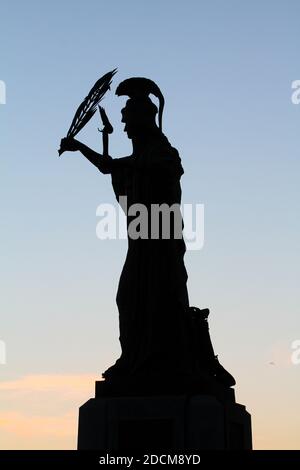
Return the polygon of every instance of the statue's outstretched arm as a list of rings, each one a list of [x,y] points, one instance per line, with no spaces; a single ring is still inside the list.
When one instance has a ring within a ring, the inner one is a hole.
[[[111,173],[111,167],[113,159],[109,156],[104,156],[96,152],[81,142],[75,139],[71,138],[66,138],[61,140],[61,147],[62,151],[79,151],[95,166],[104,174],[108,174]]]

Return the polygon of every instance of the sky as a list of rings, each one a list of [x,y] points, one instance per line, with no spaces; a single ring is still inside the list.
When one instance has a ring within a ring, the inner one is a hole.
[[[180,154],[185,172],[182,179],[183,203],[204,205],[204,247],[200,250],[188,250],[185,259],[189,277],[188,285],[191,305],[210,308],[210,330],[218,360],[236,377],[236,398],[252,415],[254,449],[300,449],[300,364],[292,361],[292,343],[300,339],[299,300],[300,259],[299,254],[299,142],[300,106],[292,102],[292,82],[300,79],[299,44],[299,2],[218,0],[110,1],[97,0],[3,1],[1,6],[0,51],[0,80],[6,84],[6,104],[0,104],[1,212],[1,260],[0,341],[6,352],[6,364],[0,364],[0,449],[76,449],[78,407],[93,396],[94,382],[119,357],[118,320],[115,296],[127,246],[125,240],[100,240],[96,237],[97,207],[102,203],[115,203],[110,178],[101,174],[78,153],[66,153],[59,159],[57,155],[60,139],[65,136],[77,107],[99,77],[118,66],[118,72],[103,103],[115,129],[109,141],[112,157],[129,155],[131,147],[119,119],[125,99],[114,95],[117,83],[131,76],[143,76],[153,79],[162,90],[166,102],[163,121],[164,132]],[[96,115],[77,138],[101,152],[100,121]]]

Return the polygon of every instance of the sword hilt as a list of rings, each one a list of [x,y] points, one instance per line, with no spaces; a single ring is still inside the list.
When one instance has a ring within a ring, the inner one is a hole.
[[[100,115],[103,125],[104,126],[102,130],[98,129],[99,132],[102,132],[103,148],[103,156],[108,156],[109,154],[109,136],[113,131],[113,127],[110,122],[108,118],[104,108],[100,106],[98,106],[99,111]]]

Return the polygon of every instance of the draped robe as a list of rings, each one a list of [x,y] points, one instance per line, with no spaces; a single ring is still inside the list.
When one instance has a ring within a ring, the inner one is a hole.
[[[160,233],[159,239],[133,239],[128,236],[128,250],[124,266],[120,277],[117,295],[117,302],[119,313],[120,342],[122,350],[121,358],[102,375],[106,378],[123,375],[161,373],[169,372],[180,373],[188,373],[192,366],[190,336],[190,318],[188,314],[189,303],[187,288],[187,274],[184,263],[185,245],[183,238],[177,239],[173,235],[171,226],[171,238],[163,239]],[[122,196],[127,196],[127,207],[137,203],[145,205],[151,215],[151,204],[166,204],[170,206],[181,203],[181,191],[180,180],[183,170],[178,152],[170,144],[165,136],[161,134],[146,144],[141,152],[130,156],[113,160],[111,172],[113,189],[118,200]],[[127,215],[127,228],[132,219]],[[151,220],[149,219],[149,235],[151,230]]]

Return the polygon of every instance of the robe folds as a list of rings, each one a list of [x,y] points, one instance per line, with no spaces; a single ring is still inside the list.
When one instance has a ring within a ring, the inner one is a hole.
[[[127,214],[128,248],[126,259],[120,278],[117,294],[117,304],[119,312],[120,341],[122,352],[120,359],[102,375],[106,378],[116,375],[129,375],[144,374],[172,372],[177,373],[188,373],[192,366],[190,336],[190,318],[188,312],[189,304],[187,288],[187,274],[184,263],[185,243],[183,237],[174,236],[174,227],[178,225],[178,211],[176,217],[171,213],[170,237],[163,238],[161,229],[157,238],[151,238],[151,229],[153,222],[151,218],[151,208],[153,204],[159,205],[166,204],[170,207],[174,204],[180,207],[181,197],[180,179],[183,173],[180,157],[176,149],[172,147],[165,136],[161,134],[149,142],[140,153],[112,161],[111,175],[113,188],[117,199],[120,200],[120,196],[127,196],[127,209],[134,204],[143,204],[148,210],[148,238],[131,238],[129,228],[134,216]],[[179,210],[181,232],[183,227],[181,215]]]

